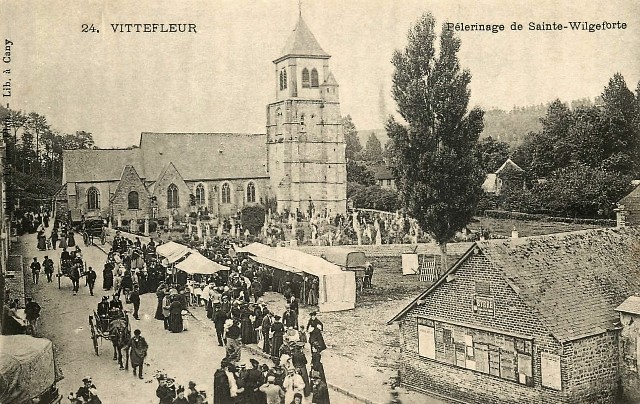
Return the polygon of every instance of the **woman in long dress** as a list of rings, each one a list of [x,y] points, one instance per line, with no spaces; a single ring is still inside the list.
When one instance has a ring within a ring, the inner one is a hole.
[[[170,305],[169,312],[170,312],[169,319],[169,330],[174,333],[178,333],[183,331],[183,325],[182,312],[183,308],[182,305],[177,297],[174,297]]]
[[[67,234],[66,230],[63,229],[61,233],[59,248],[62,249],[64,249],[68,247],[67,238]]]
[[[113,279],[112,264],[108,263],[107,262],[104,266],[103,275],[103,289],[106,290],[110,290],[113,286]],[[63,240],[65,239],[61,239],[61,241]]]
[[[38,232],[37,239],[37,248],[42,251],[46,250],[46,237],[44,231],[42,231],[42,230]]]
[[[163,308],[163,300],[165,296],[165,286],[166,285],[163,284],[159,285],[156,291],[157,301],[157,307],[156,312],[154,318],[157,320],[164,321]]]
[[[74,236],[74,233],[71,229],[68,234],[68,243],[67,241],[68,247],[74,247],[76,244]]]

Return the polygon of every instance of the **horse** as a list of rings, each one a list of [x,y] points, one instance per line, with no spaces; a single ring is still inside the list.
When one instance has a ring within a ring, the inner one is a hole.
[[[131,337],[131,332],[127,322],[123,317],[118,317],[111,321],[109,325],[109,339],[111,340],[114,350],[113,360],[117,360],[120,367],[120,369],[128,370],[129,364],[129,352],[128,347]],[[126,356],[125,364],[123,366],[123,360],[122,349],[124,348]]]

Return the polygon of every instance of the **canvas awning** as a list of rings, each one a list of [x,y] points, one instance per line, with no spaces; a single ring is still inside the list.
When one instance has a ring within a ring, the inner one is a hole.
[[[50,340],[43,338],[36,338],[25,335],[16,335],[12,336],[0,336],[0,382],[0,403],[14,403],[27,402],[43,393],[55,383],[62,379],[62,375],[57,373],[54,358],[53,346]]]
[[[229,270],[229,268],[210,260],[197,252],[192,252],[187,258],[177,264],[176,268],[181,270],[190,274],[213,274],[219,271],[224,270]]]
[[[265,257],[256,256],[252,256],[251,259],[257,262],[271,267],[289,272],[298,273],[303,272],[298,269]]]
[[[282,247],[269,247],[256,242],[242,249],[252,254],[251,259],[268,266],[293,273],[305,273],[319,277],[319,308],[321,312],[347,310],[355,308],[356,292],[355,275],[353,271],[344,271],[338,266],[322,258],[308,254],[300,251]]]
[[[352,268],[365,267],[367,262],[366,256],[364,252],[342,247],[329,247],[324,254],[323,257],[328,261],[345,268]]]
[[[156,252],[160,255],[166,258],[169,263],[173,263],[179,260],[189,253],[191,252],[190,248],[181,244],[170,241],[161,245],[156,248]]]

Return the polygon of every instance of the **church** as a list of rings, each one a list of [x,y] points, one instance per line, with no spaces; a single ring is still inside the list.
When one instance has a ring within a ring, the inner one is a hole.
[[[207,209],[211,216],[221,218],[233,216],[246,205],[260,204],[272,206],[276,201],[277,211],[306,212],[312,206],[316,214],[344,214],[346,210],[346,177],[345,144],[341,121],[338,84],[329,67],[330,55],[324,51],[301,16],[280,55],[274,62],[275,100],[267,106],[266,134],[212,133],[142,133],[138,148],[127,149],[64,150],[62,187],[56,196],[56,205],[70,211],[74,217],[87,216],[118,217],[125,220],[152,218],[182,217],[196,209]]]

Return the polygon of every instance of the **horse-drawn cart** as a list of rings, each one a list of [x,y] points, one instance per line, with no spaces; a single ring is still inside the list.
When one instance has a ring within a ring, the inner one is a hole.
[[[103,219],[99,217],[95,218],[89,218],[84,221],[82,227],[81,232],[85,246],[89,246],[94,244],[94,238],[98,238],[103,246],[106,242],[106,227],[105,223]]]
[[[111,341],[114,347],[114,359],[118,358],[122,367],[121,349],[128,343],[131,336],[131,330],[128,313],[121,311],[116,313],[112,312],[106,317],[101,317],[94,311],[93,315],[89,315],[89,323],[93,345],[96,355],[99,355],[99,347],[98,340],[102,341],[104,339]]]
[[[80,259],[80,262],[73,259],[69,259],[63,260],[61,257],[60,260],[56,277],[58,278],[58,282],[59,290],[61,287],[61,277],[70,277],[73,266],[75,265],[79,266],[79,272],[80,278],[86,276],[87,272],[87,265],[86,261]]]

